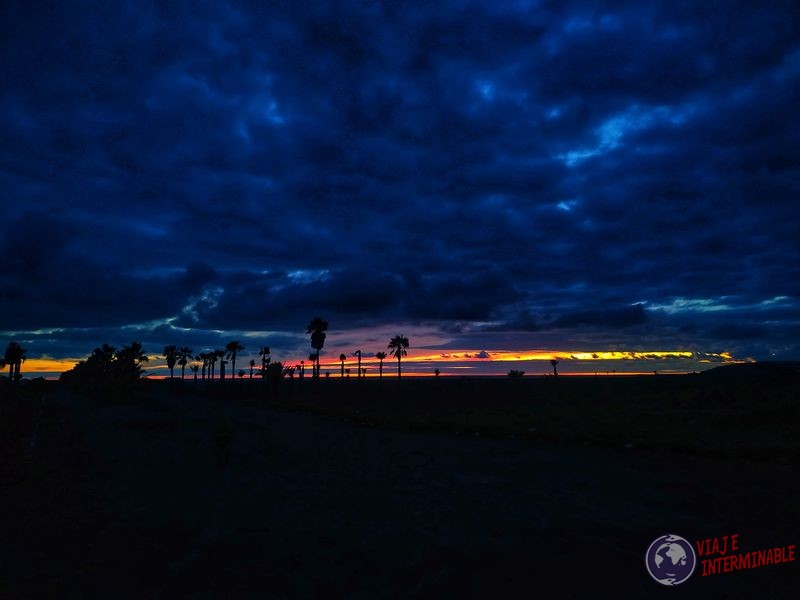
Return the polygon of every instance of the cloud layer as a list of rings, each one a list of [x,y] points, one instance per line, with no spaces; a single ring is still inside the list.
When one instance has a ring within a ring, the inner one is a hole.
[[[430,332],[429,344],[455,348],[579,347],[587,349],[695,349],[739,356],[800,358],[800,226],[797,91],[800,87],[800,16],[797,2],[725,3],[724,8],[685,2],[618,4],[603,10],[594,3],[366,3],[218,2],[189,7],[75,2],[46,7],[6,2],[0,10],[0,191],[1,219],[0,330],[27,341],[31,355],[81,356],[106,339],[127,342],[132,333],[154,345],[192,341],[198,347],[249,331],[300,353],[305,323],[318,313],[355,345],[367,340],[345,332],[389,325]]]

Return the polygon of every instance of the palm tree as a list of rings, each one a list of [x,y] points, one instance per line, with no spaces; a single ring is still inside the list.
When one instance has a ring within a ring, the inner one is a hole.
[[[341,372],[340,377],[344,378],[344,372],[345,366],[344,368],[344,363],[346,359],[346,356],[343,352],[339,355],[339,359],[341,363]]]
[[[214,350],[209,353],[209,379],[214,380],[215,368],[216,362],[223,356],[225,355],[225,351],[219,350]]]
[[[253,373],[256,362],[253,358],[249,361],[250,371],[250,380],[254,379],[253,378]]]
[[[559,361],[556,359],[551,359],[550,362],[553,368],[554,376],[557,376],[558,374],[557,369],[557,365]]]
[[[196,364],[192,364],[191,366],[190,364],[190,370],[193,372],[194,376],[194,381],[196,384],[198,377],[198,372],[200,368],[200,366]]]
[[[3,365],[9,366],[9,382],[14,383],[18,382],[20,378],[20,373],[21,363],[24,362],[26,352],[16,341],[10,341],[2,359],[1,369]]]
[[[164,347],[163,353],[163,357],[166,359],[167,365],[170,371],[170,379],[174,378],[173,377],[174,366],[175,366],[178,356],[178,348],[174,345],[169,345]]]
[[[226,346],[226,354],[227,358],[231,361],[231,368],[232,380],[233,378],[233,373],[235,373],[235,365],[237,353],[245,349],[238,341],[230,341]]]
[[[266,380],[267,376],[267,365],[271,362],[270,354],[270,350],[268,346],[261,346],[259,351],[259,355],[261,358],[262,370],[261,372],[262,376],[262,380]]]
[[[355,350],[354,354],[358,359],[358,368],[357,372],[359,379],[362,375],[361,364],[362,354],[361,350]]]
[[[226,376],[226,365],[230,362],[227,360],[225,360],[224,356],[220,358],[220,375],[219,379],[224,380]]]
[[[208,365],[207,370],[207,376],[209,380],[213,380],[214,363],[219,359],[217,359],[214,351],[209,351],[207,354],[207,361]]]
[[[398,335],[393,337],[392,337],[387,348],[390,350],[389,354],[395,356],[398,361],[398,378],[401,378],[401,357],[408,354],[406,350],[409,346],[409,339],[402,335]]]
[[[209,354],[204,352],[197,355],[195,358],[202,361],[202,366],[201,377],[204,381],[206,378],[206,372],[209,365]]]
[[[376,352],[375,357],[379,359],[379,378],[382,378],[382,365],[383,361],[387,356],[387,354],[383,352]]]
[[[314,353],[310,353],[308,359],[311,362],[312,366],[312,378],[313,378],[315,370],[315,364],[316,356]]]
[[[140,342],[134,341],[128,346],[123,346],[123,348],[115,353],[114,365],[117,373],[120,377],[135,379],[139,379],[143,371],[141,364],[149,360]]]
[[[186,366],[192,357],[193,350],[185,346],[184,346],[177,349],[177,353],[178,363],[181,367],[181,379],[184,380],[185,370]]]
[[[321,349],[323,348],[326,336],[325,332],[328,327],[328,323],[319,317],[315,316],[308,325],[306,334],[311,334],[311,347],[316,350],[316,371],[314,376],[318,378],[319,376],[319,357]]]

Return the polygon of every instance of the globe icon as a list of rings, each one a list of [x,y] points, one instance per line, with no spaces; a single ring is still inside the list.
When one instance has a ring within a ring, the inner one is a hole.
[[[696,559],[693,547],[685,538],[669,533],[654,540],[646,552],[645,561],[648,572],[655,580],[664,585],[673,586],[684,582],[693,573],[696,563]]]

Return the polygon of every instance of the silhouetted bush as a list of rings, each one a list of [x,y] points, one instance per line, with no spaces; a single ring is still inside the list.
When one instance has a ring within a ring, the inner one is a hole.
[[[124,346],[120,351],[107,344],[95,349],[87,359],[78,363],[71,369],[61,374],[59,381],[69,385],[90,389],[113,387],[124,387],[139,380],[143,372],[142,363],[148,360],[139,342],[134,342],[129,346]]]
[[[272,362],[267,365],[266,370],[266,380],[271,385],[276,387],[284,377],[293,375],[294,371],[294,367],[289,367],[280,362]]]

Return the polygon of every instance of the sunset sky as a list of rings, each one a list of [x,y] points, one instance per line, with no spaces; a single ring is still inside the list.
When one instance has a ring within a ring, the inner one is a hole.
[[[555,356],[561,372],[693,371],[731,360],[800,360],[800,3],[788,2],[446,2],[375,2],[2,2],[0,9],[0,344],[16,339],[28,352],[23,374],[59,372],[105,341],[118,347],[138,339],[155,359],[166,344],[188,345],[198,352],[238,339],[245,347],[236,369],[269,344],[274,360],[309,360],[308,322],[317,314],[330,323],[322,368],[338,374],[338,354],[362,350],[373,374],[373,356],[398,332],[410,338],[409,372],[430,373],[436,365],[447,375],[504,373],[510,368],[544,374]]]

